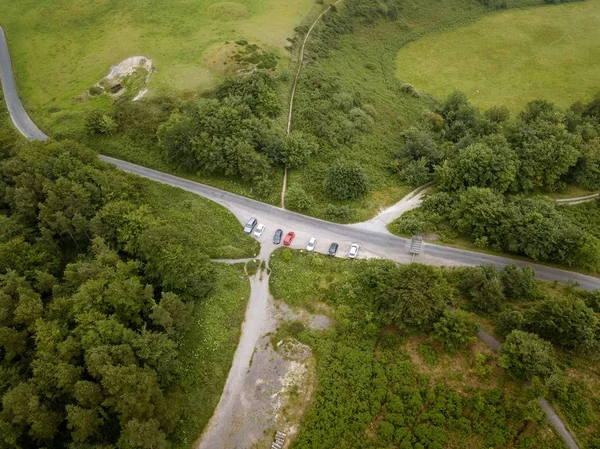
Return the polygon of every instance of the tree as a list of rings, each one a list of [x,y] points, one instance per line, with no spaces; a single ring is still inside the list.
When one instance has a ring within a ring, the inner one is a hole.
[[[498,334],[505,336],[509,334],[515,330],[524,330],[525,326],[525,319],[523,313],[517,310],[507,310],[502,312],[497,316],[495,329]]]
[[[487,237],[494,242],[501,241],[500,235],[506,211],[503,197],[489,188],[471,187],[461,193],[450,214],[450,219],[459,231],[467,234],[475,239],[483,237]]]
[[[561,180],[577,162],[583,146],[581,136],[569,133],[561,122],[557,122],[541,119],[526,121],[517,124],[517,129],[512,138],[513,146],[521,159],[521,163],[518,177],[521,188],[525,192],[537,189],[542,189],[553,191],[558,188]]]
[[[441,166],[436,168],[436,183],[442,190],[461,190],[472,186],[481,187],[488,187],[502,193],[508,190],[515,181],[519,165],[517,155],[508,145],[504,138],[500,136],[493,147],[481,142],[470,145],[463,149],[459,150],[458,154]]]
[[[284,141],[282,151],[282,163],[289,169],[296,169],[306,164],[312,155],[318,151],[319,146],[312,138],[300,132],[294,131],[287,136]]]
[[[326,173],[326,177],[324,185],[325,192],[331,199],[338,200],[354,199],[364,195],[369,191],[369,182],[362,168],[353,162],[339,162],[328,169]]]
[[[537,304],[528,311],[525,316],[527,330],[535,333],[558,346],[578,350],[588,350],[595,349],[598,319],[592,310],[586,306],[583,300],[563,297],[552,297]]]
[[[403,134],[405,141],[404,146],[399,156],[401,158],[408,158],[412,160],[418,160],[424,158],[427,162],[428,168],[431,168],[432,164],[437,163],[440,156],[437,144],[432,133],[426,130],[412,127]]]
[[[505,267],[500,274],[504,293],[508,299],[531,299],[537,295],[537,286],[535,278],[535,271],[529,266],[519,268],[516,264],[512,263]]]
[[[445,313],[438,322],[434,324],[434,338],[443,345],[446,350],[454,352],[467,348],[475,339],[479,326],[468,313],[458,310]]]
[[[534,377],[547,378],[555,371],[555,363],[553,357],[553,349],[551,344],[537,335],[517,330],[514,330],[509,334],[501,348],[501,353],[499,364],[508,372],[511,377],[522,380],[530,380]]]
[[[482,266],[471,268],[466,271],[466,274],[461,286],[469,298],[475,309],[484,312],[490,312],[497,311],[505,300],[501,282],[498,270],[492,265],[482,265]]]
[[[381,290],[379,309],[385,320],[398,326],[411,329],[428,330],[442,317],[452,297],[452,290],[445,278],[437,268],[418,264],[402,265],[385,280]]]

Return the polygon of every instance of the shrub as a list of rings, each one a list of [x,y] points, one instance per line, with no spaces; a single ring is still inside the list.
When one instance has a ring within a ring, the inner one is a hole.
[[[593,311],[580,299],[553,297],[538,304],[526,313],[525,319],[527,329],[552,342],[558,346],[574,349],[589,350],[595,349],[596,343],[595,336],[598,325],[598,320]]]
[[[401,217],[394,221],[391,226],[394,232],[407,236],[411,236],[421,234],[425,231],[425,223],[419,219],[412,217],[409,216],[405,217]]]
[[[286,196],[286,205],[289,209],[297,211],[305,211],[311,208],[314,204],[314,200],[312,196],[306,193],[302,187],[298,184],[294,184],[287,189]]]
[[[463,290],[469,298],[475,309],[484,312],[490,312],[497,311],[505,299],[498,271],[493,265],[484,265],[468,269],[461,285]]]
[[[535,377],[545,378],[549,376],[554,372],[555,367],[552,344],[534,334],[516,330],[509,334],[501,349],[500,364],[508,373],[512,377],[523,380],[529,380]]]
[[[523,330],[525,326],[525,319],[522,312],[515,310],[508,310],[500,313],[497,318],[496,323],[495,329],[498,334],[505,336],[509,334],[514,330]]]
[[[360,166],[352,162],[340,162],[328,169],[326,175],[324,186],[325,193],[332,199],[337,200],[342,200],[358,198],[366,194],[369,189],[369,183],[365,173]]]
[[[519,268],[515,263],[506,266],[500,274],[505,295],[509,299],[531,299],[537,295],[537,286],[535,278],[535,271],[530,267]]]
[[[438,322],[434,324],[434,337],[439,343],[443,345],[446,350],[454,352],[467,348],[475,339],[479,326],[468,313],[458,310],[451,312],[447,312]]]
[[[340,206],[336,206],[332,204],[328,204],[325,209],[324,212],[327,217],[333,220],[342,222],[346,221],[350,221],[353,215],[352,209],[348,205]]]
[[[117,125],[114,119],[108,114],[102,110],[97,109],[91,111],[87,115],[85,119],[85,128],[88,133],[91,134],[113,135],[117,130]]]

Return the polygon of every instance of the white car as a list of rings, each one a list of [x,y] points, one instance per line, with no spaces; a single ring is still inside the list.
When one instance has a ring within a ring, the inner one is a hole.
[[[350,247],[349,255],[348,256],[349,258],[354,259],[357,257],[359,249],[359,245],[357,244],[352,244]]]
[[[265,225],[263,224],[259,224],[255,229],[253,233],[254,237],[259,238],[261,237],[265,230]]]
[[[312,251],[315,249],[316,243],[317,241],[315,237],[311,237],[306,247],[307,251]]]

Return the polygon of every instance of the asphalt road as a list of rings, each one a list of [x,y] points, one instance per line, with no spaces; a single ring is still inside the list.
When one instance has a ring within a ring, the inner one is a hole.
[[[335,241],[341,244],[340,255],[344,254],[350,243],[360,243],[362,256],[380,257],[402,262],[408,262],[412,259],[408,252],[409,240],[389,234],[381,230],[370,230],[355,226],[332,223],[303,215],[185,179],[127,162],[104,156],[100,156],[102,160],[112,163],[124,171],[186,190],[214,201],[230,210],[243,223],[251,217],[256,217],[258,221],[267,225],[267,230],[260,241],[264,245],[269,245],[271,235],[275,229],[294,230],[297,235],[292,247],[301,249],[312,235],[318,238],[317,251],[325,252],[330,242]],[[600,289],[600,279],[594,277],[555,268],[513,260],[513,259],[425,243],[422,255],[418,256],[414,261],[438,265],[469,265],[492,264],[500,268],[512,263],[522,266],[530,266],[534,268],[539,279],[551,281],[556,280],[562,283],[575,282],[582,288],[588,290]]]
[[[24,109],[20,99],[16,90],[10,57],[6,40],[4,33],[0,26],[0,78],[6,103],[12,120],[16,128],[27,138],[38,140],[45,140],[49,138],[32,121]]]
[[[324,252],[331,241],[337,241],[341,246],[341,253],[348,248],[350,243],[360,243],[362,256],[380,257],[406,263],[412,259],[408,254],[408,240],[394,236],[379,228],[371,230],[366,227],[335,224],[299,214],[201,184],[123,161],[101,156],[102,159],[114,164],[125,171],[157,181],[172,185],[200,195],[219,203],[235,214],[242,223],[252,216],[257,217],[259,221],[265,223],[270,233],[277,228],[296,231],[298,236],[293,247],[302,248],[305,241],[311,236],[316,236],[319,240],[317,251]],[[557,280],[562,283],[575,282],[583,289],[591,290],[600,289],[600,279],[567,271],[535,264],[531,264],[506,258],[430,244],[423,244],[423,254],[417,257],[416,261],[438,265],[477,265],[488,263],[501,267],[514,262],[521,266],[530,265],[536,270],[538,278],[546,280]],[[0,78],[9,112],[16,127],[27,138],[44,141],[48,138],[31,120],[24,109],[16,90],[9,52],[4,34],[0,26]]]

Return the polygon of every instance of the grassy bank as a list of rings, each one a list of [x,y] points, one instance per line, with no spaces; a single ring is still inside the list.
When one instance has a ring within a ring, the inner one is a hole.
[[[179,347],[185,367],[185,374],[178,384],[182,394],[184,413],[179,425],[177,448],[189,448],[196,440],[212,415],[221,395],[238,342],[249,293],[249,285],[243,274],[243,267],[215,264],[216,284],[211,294],[201,302],[194,304],[190,319],[190,325],[181,340]]]
[[[430,36],[410,44],[402,49],[397,56],[397,77],[404,82],[412,83],[416,88],[440,97],[445,97],[455,90],[464,91],[475,105],[484,108],[502,104],[516,112],[520,110],[531,100],[546,99],[562,107],[567,107],[576,101],[591,99],[599,87],[597,74],[600,69],[600,48],[596,45],[600,38],[597,16],[600,12],[600,0],[589,1],[531,9],[506,11],[483,18],[475,23],[447,32]]]
[[[211,201],[189,192],[160,183],[132,176],[132,181],[141,186],[142,196],[142,201],[147,204],[162,223],[189,245],[198,249],[207,254],[212,258],[244,258],[256,256],[260,249],[259,243],[248,235],[242,232],[242,227],[238,220],[228,211],[223,207]]]

